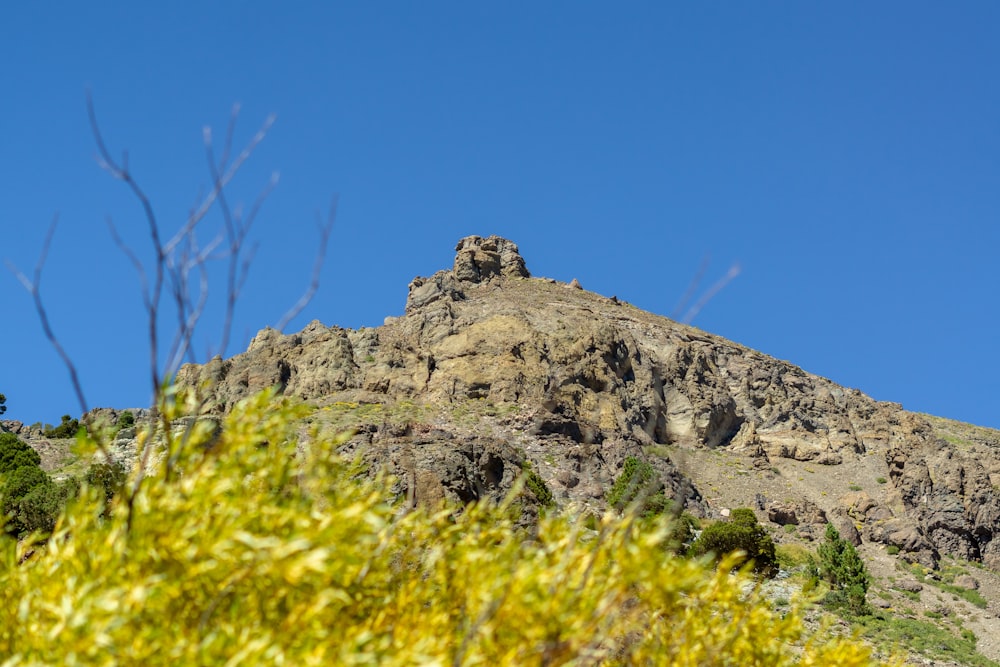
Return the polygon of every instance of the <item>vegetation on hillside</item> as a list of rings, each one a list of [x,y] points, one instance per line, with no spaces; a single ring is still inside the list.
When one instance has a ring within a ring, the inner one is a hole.
[[[7,518],[3,528],[8,534],[19,537],[33,531],[49,532],[53,530],[56,520],[66,500],[75,490],[74,483],[58,485],[40,467],[41,458],[37,452],[11,433],[1,432],[0,437],[0,513]]]
[[[846,607],[852,614],[864,614],[870,611],[866,597],[871,580],[864,563],[854,546],[842,538],[832,524],[827,524],[824,541],[818,546],[819,566],[819,573],[833,588],[827,597],[827,602],[833,605]]]
[[[315,433],[306,447],[295,441],[302,409],[266,393],[242,404],[228,417],[212,447],[202,447],[198,430],[185,448],[173,452],[174,466],[149,465],[144,480],[128,480],[136,489],[131,514],[123,500],[97,483],[85,483],[48,539],[6,540],[0,547],[0,654],[11,664],[347,664],[354,665],[439,664],[556,665],[561,664],[645,664],[870,665],[869,649],[846,639],[805,635],[797,609],[778,614],[730,572],[734,560],[723,560],[718,569],[704,559],[677,558],[662,548],[671,530],[667,522],[642,520],[632,513],[606,515],[592,532],[558,511],[543,518],[531,538],[519,531],[507,507],[488,504],[407,511],[386,498],[386,480],[372,479],[334,453],[341,439]]]
[[[665,495],[663,484],[650,464],[630,455],[625,460],[622,471],[615,481],[607,497],[608,504],[620,511],[637,502],[639,515],[650,517],[663,514],[669,503]]]
[[[728,558],[731,565],[739,565],[747,561],[751,564],[753,571],[767,577],[774,577],[778,572],[778,563],[774,543],[764,527],[759,524],[753,511],[748,508],[738,508],[733,510],[728,521],[718,521],[707,526],[693,543],[690,550],[693,555],[712,554],[717,562],[721,563]],[[733,562],[732,558],[734,553],[740,554]]]

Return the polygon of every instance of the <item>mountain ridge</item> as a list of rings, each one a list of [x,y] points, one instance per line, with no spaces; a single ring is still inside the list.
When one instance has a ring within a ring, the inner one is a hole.
[[[525,525],[550,501],[572,513],[602,515],[608,494],[629,456],[651,466],[678,509],[704,519],[720,519],[737,507],[751,507],[778,541],[815,545],[830,522],[861,551],[881,582],[873,604],[906,612],[916,597],[929,613],[962,618],[980,636],[979,648],[992,659],[1000,659],[1000,582],[1000,499],[1000,432],[905,410],[897,403],[883,402],[737,343],[567,283],[531,276],[515,244],[503,238],[472,236],[458,242],[453,267],[410,281],[404,313],[375,328],[347,329],[314,321],[295,334],[262,329],[243,353],[181,368],[176,384],[202,392],[205,416],[221,416],[242,400],[270,387],[313,406],[302,435],[352,433],[339,450],[363,458],[369,470],[389,472],[392,495],[414,506],[504,499],[528,470],[546,490],[521,503]],[[905,567],[919,567],[937,577],[966,562],[982,564],[982,570],[964,568],[958,585],[983,593],[985,609],[956,598],[949,606]],[[47,469],[58,469],[66,455],[37,429],[12,421],[0,423],[40,451]],[[134,458],[136,429],[123,429],[114,442],[115,457],[130,463]],[[114,424],[119,412],[105,409],[103,417]]]
[[[409,444],[408,465],[391,452],[377,459],[404,480],[421,478],[422,495],[468,501],[482,494],[502,495],[525,460],[546,476],[558,500],[597,509],[626,455],[639,454],[650,461],[691,511],[703,516],[719,516],[708,495],[670,456],[654,456],[651,451],[721,450],[747,458],[766,492],[755,492],[742,503],[755,506],[766,517],[809,515],[816,525],[831,520],[856,543],[871,542],[899,549],[904,558],[935,568],[943,554],[1000,567],[1000,503],[992,489],[1000,477],[1000,457],[991,443],[971,442],[964,450],[938,437],[928,419],[741,345],[570,284],[530,276],[516,245],[504,238],[472,236],[458,242],[454,267],[411,281],[404,316],[387,318],[383,327],[349,330],[313,322],[294,335],[263,329],[241,355],[183,368],[177,378],[183,384],[210,383],[217,411],[271,385],[288,395],[329,404],[385,405],[404,400],[456,409],[477,400],[497,408],[518,407],[489,439],[462,444],[460,473],[440,461],[451,459],[446,415],[427,419],[420,444]],[[869,499],[804,493],[789,503],[769,477],[782,461],[823,467],[832,474],[873,464],[883,482],[863,491]],[[355,437],[355,447],[401,449],[411,433],[371,426]],[[500,474],[475,460],[477,448],[495,449],[507,472]],[[404,481],[400,491],[420,498]],[[437,441],[425,442],[436,429]]]

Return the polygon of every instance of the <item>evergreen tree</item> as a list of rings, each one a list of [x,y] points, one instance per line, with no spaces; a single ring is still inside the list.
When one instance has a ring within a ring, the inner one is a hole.
[[[40,467],[41,458],[35,450],[11,433],[0,433],[0,516],[7,520],[4,529],[7,533],[17,536],[36,530],[50,533],[65,500],[65,494]]]
[[[870,611],[865,597],[871,580],[864,563],[854,546],[842,538],[832,524],[827,524],[825,539],[818,549],[820,575],[831,584],[833,589],[827,601],[836,606],[843,606],[856,614],[866,614]]]
[[[22,467],[38,467],[41,460],[39,454],[28,445],[11,433],[0,433],[0,474],[6,474]]]
[[[656,472],[650,464],[631,455],[625,459],[622,471],[615,481],[607,497],[608,504],[623,512],[632,503],[641,502],[638,510],[639,516],[652,517],[665,513],[669,508],[670,503],[666,497],[663,484]]]

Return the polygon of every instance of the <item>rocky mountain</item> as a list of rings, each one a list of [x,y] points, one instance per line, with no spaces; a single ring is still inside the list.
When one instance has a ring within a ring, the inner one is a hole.
[[[504,238],[472,236],[458,242],[453,268],[411,281],[404,316],[387,318],[383,327],[349,330],[314,322],[290,336],[268,329],[260,332],[242,354],[183,369],[178,379],[187,384],[210,381],[217,411],[270,385],[321,406],[320,417],[359,429],[349,445],[396,474],[400,492],[417,502],[446,498],[462,501],[505,493],[526,462],[546,481],[557,502],[601,511],[605,495],[627,456],[642,457],[657,469],[671,494],[698,516],[720,516],[733,506],[754,506],[762,519],[792,527],[803,538],[816,537],[829,520],[854,542],[886,545],[908,560],[934,568],[944,554],[1000,569],[1000,497],[1000,434],[983,428],[958,432],[947,421],[914,414],[735,343],[570,284],[530,276],[516,245]]]
[[[505,497],[525,470],[542,488],[523,504],[524,518],[549,500],[574,513],[604,513],[608,494],[629,456],[650,464],[677,507],[704,518],[721,518],[737,507],[751,507],[778,542],[814,547],[829,522],[860,549],[877,584],[868,594],[873,604],[916,623],[939,618],[946,636],[974,636],[977,665],[1000,659],[1000,432],[907,411],[725,339],[580,288],[579,283],[532,277],[515,244],[503,238],[472,236],[458,242],[453,267],[410,282],[404,313],[376,328],[346,329],[313,322],[294,335],[263,329],[242,354],[180,369],[177,383],[204,391],[206,412],[223,414],[241,399],[273,386],[313,407],[303,435],[354,433],[342,449],[365,458],[369,470],[391,472],[396,496],[413,504]],[[7,420],[0,428],[16,433],[42,454],[43,467],[61,474],[79,474],[66,443],[49,441],[40,429]],[[113,443],[122,461],[133,461],[135,428],[124,428]],[[121,412],[102,408],[99,419],[116,424]],[[778,600],[795,594],[779,585]],[[147,418],[144,410],[133,410],[136,420]]]

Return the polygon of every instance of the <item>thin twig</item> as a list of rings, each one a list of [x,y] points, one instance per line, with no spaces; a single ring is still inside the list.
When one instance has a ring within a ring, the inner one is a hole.
[[[689,303],[696,293],[706,272],[710,262],[710,255],[706,254],[703,258],[701,263],[697,271],[689,284],[687,289],[675,307],[670,317],[675,320],[679,319]]]
[[[33,273],[30,279],[13,264],[8,259],[4,262],[15,275],[32,297],[37,314],[45,336],[57,353],[69,373],[72,386],[82,414],[86,415],[89,410],[77,369],[71,358],[65,350],[52,328],[44,303],[41,297],[40,286],[42,274],[58,223],[58,215],[55,215],[45,236],[41,252]]]
[[[97,146],[99,164],[115,178],[124,182],[139,202],[142,208],[156,256],[154,264],[155,269],[152,289],[147,289],[144,299],[146,305],[148,322],[148,333],[150,345],[150,370],[153,395],[158,395],[161,380],[158,363],[159,344],[158,333],[158,309],[164,281],[165,261],[166,255],[161,239],[159,225],[152,205],[148,197],[129,172],[127,152],[123,153],[121,165],[115,161],[108,150],[99,126],[91,94],[87,90],[86,101],[88,117],[94,139]]]
[[[732,265],[727,273],[707,290],[702,296],[687,312],[682,320],[683,324],[689,324],[712,298],[741,273],[741,266],[737,263]]]

